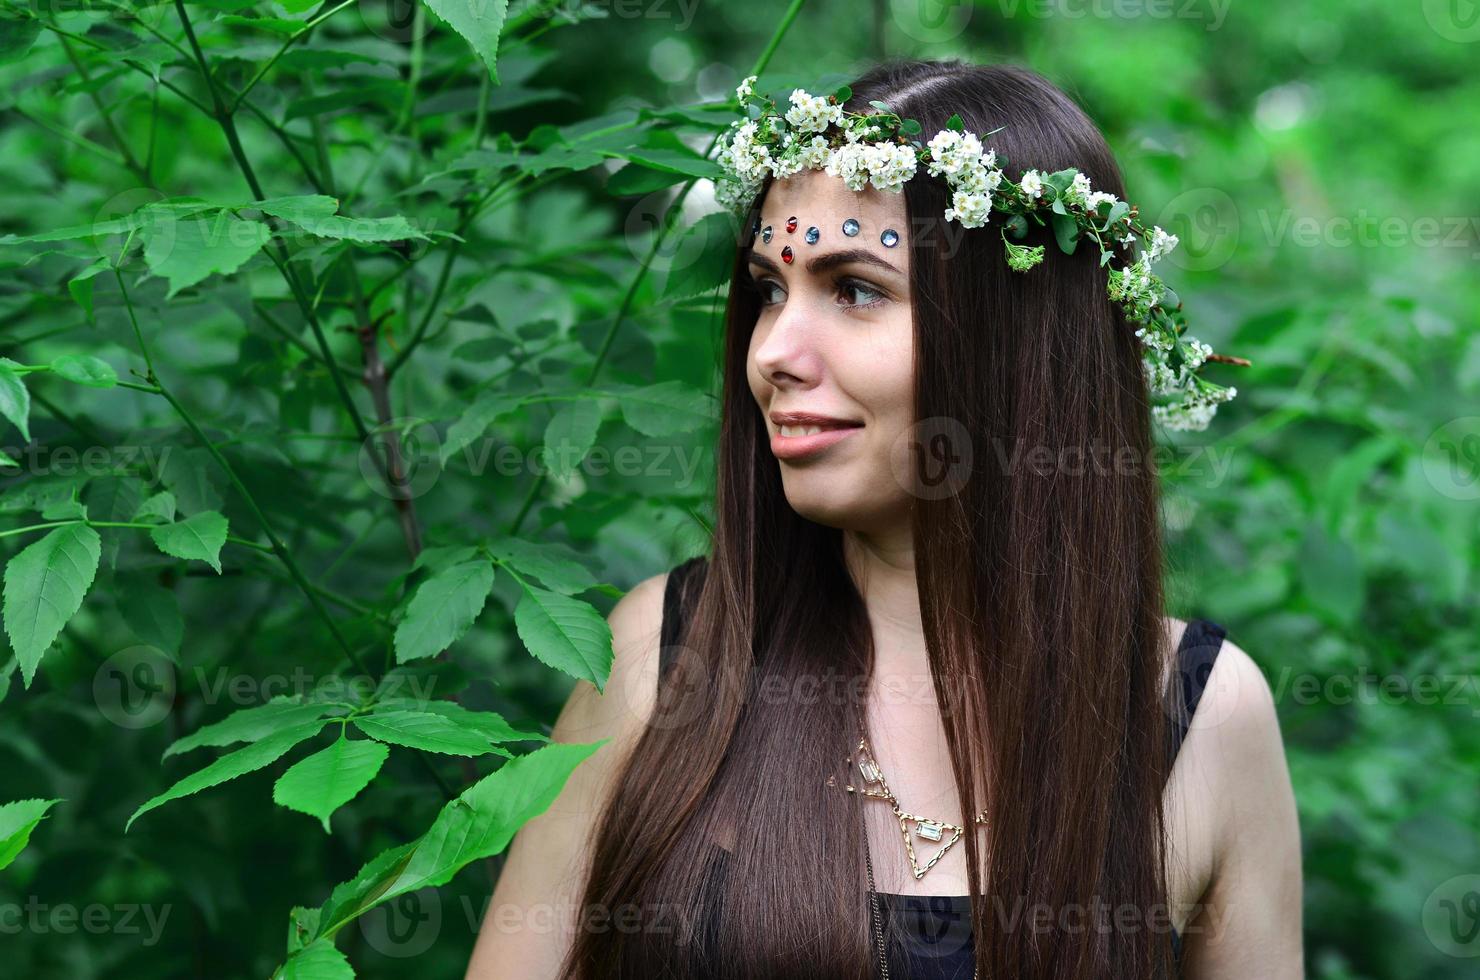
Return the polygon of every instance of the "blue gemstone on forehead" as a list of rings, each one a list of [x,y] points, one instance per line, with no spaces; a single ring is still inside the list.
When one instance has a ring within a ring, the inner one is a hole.
[[[768,244],[772,241],[773,231],[772,226],[766,225],[762,232],[762,238],[763,242]]]
[[[853,237],[857,235],[860,229],[859,222],[855,219],[850,217],[844,221],[842,228],[843,234],[849,237]]]
[[[895,247],[899,241],[899,235],[897,231],[893,229],[885,229],[881,235],[881,242],[886,247]]]
[[[820,239],[820,230],[815,226],[810,226],[805,233],[805,241],[809,244],[814,244]]]

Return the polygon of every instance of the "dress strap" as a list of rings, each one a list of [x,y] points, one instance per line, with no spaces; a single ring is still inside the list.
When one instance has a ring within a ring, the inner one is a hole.
[[[659,668],[659,679],[660,683],[676,659],[684,625],[698,596],[707,567],[707,558],[702,555],[687,560],[670,570],[665,585],[660,633]]]
[[[1173,720],[1169,760],[1174,763],[1190,729],[1193,716],[1201,700],[1226,635],[1226,629],[1216,622],[1199,617],[1189,621],[1179,644],[1177,654],[1177,668],[1171,680],[1167,704]]]

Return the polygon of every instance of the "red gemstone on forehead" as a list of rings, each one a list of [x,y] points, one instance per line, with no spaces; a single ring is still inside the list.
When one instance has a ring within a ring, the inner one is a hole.
[[[797,216],[792,216],[787,219],[786,228],[787,232],[795,232],[798,222]]]
[[[788,245],[783,247],[781,254],[782,259],[784,262],[789,264],[793,262],[794,256],[791,246]]]

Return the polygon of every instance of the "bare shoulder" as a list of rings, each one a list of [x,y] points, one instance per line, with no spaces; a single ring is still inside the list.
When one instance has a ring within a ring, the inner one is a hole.
[[[1260,666],[1238,643],[1225,636],[1190,728],[1181,761],[1198,774],[1197,785],[1207,796],[1212,852],[1211,878],[1190,934],[1187,976],[1196,980],[1254,975],[1273,978],[1291,978],[1303,976],[1300,923],[1302,910],[1301,850],[1297,811],[1273,692]]]
[[[553,728],[551,740],[567,744],[610,740],[574,770],[549,808],[523,825],[514,838],[483,921],[466,976],[471,980],[554,977],[572,942],[598,820],[634,746],[640,738],[655,704],[663,599],[667,573],[645,579],[623,596],[606,617],[612,634],[613,659],[609,676],[600,688],[586,680],[577,681]]]

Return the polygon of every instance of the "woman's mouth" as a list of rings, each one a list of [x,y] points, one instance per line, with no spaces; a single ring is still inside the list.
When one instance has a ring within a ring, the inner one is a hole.
[[[772,452],[778,459],[789,460],[800,459],[811,455],[846,438],[863,427],[859,423],[831,422],[824,424],[813,423],[778,425],[778,431],[771,436],[770,445]]]

